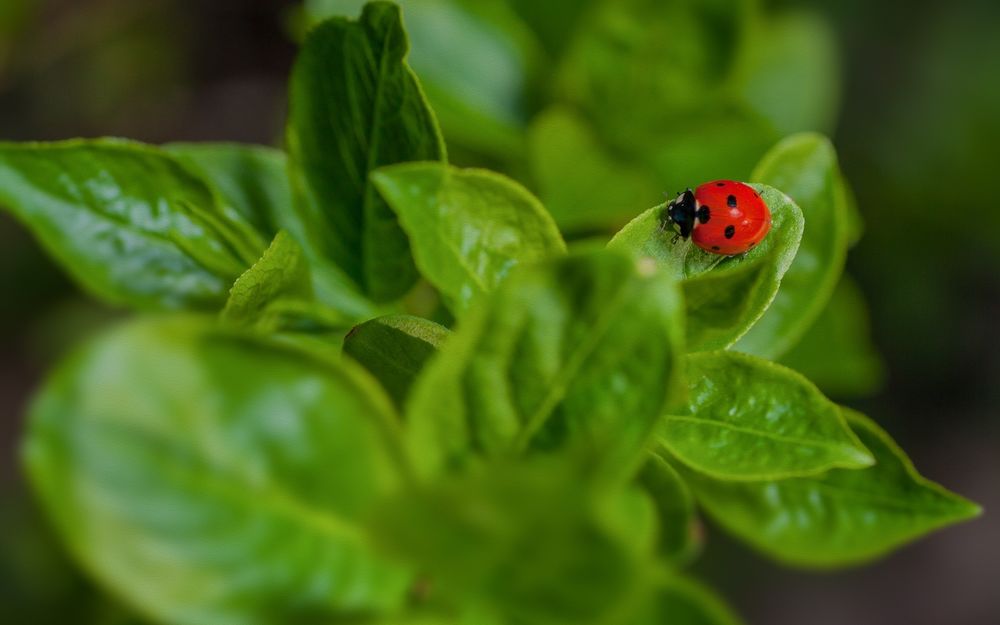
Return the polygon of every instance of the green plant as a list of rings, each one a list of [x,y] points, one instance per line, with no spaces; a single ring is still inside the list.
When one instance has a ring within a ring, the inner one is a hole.
[[[31,406],[24,461],[44,509],[78,562],[108,589],[149,618],[166,623],[607,623],[616,625],[734,623],[737,618],[683,569],[697,553],[696,508],[764,554],[798,566],[829,567],[866,561],[936,528],[977,515],[977,506],[922,478],[888,436],[867,417],[831,402],[803,375],[767,359],[795,355],[809,369],[805,339],[833,296],[859,222],[829,141],[815,133],[794,134],[771,149],[748,177],[773,211],[774,229],[761,245],[741,257],[711,256],[660,231],[657,206],[636,216],[604,245],[584,241],[567,247],[556,221],[528,189],[503,174],[449,165],[434,113],[406,59],[408,41],[396,6],[372,2],[357,20],[334,17],[311,30],[293,74],[286,154],[265,148],[230,145],[147,145],[110,140],[0,145],[0,202],[29,227],[55,259],[95,298],[144,313],[93,339],[58,366]],[[596,27],[587,35],[533,54],[566,54],[558,85],[565,92],[534,128],[522,127],[499,106],[472,104],[439,74],[427,89],[467,153],[489,154],[510,172],[534,158],[536,184],[562,199],[574,197],[565,141],[585,166],[625,186],[685,152],[707,155],[693,139],[654,147],[638,129],[685,117],[690,102],[675,101],[663,119],[645,109],[632,126],[604,110],[632,103],[633,74],[612,71],[635,59],[607,56],[605,26],[618,3],[601,3],[578,20]],[[757,115],[732,114],[730,95],[714,100],[696,136],[741,143],[738,160],[764,137]],[[507,42],[529,39],[500,2],[481,7],[440,1],[413,11],[448,10]],[[632,211],[603,196],[576,222],[571,205],[560,206],[563,228],[608,228]],[[710,55],[659,78],[666,91],[729,63]],[[706,4],[704,10],[738,47],[746,36],[743,14]],[[614,160],[596,150],[610,134],[625,147],[641,144],[633,156]],[[732,68],[735,86],[759,70],[760,50]],[[651,40],[638,40],[638,55],[661,52]],[[580,128],[591,119],[603,120],[604,130]]]

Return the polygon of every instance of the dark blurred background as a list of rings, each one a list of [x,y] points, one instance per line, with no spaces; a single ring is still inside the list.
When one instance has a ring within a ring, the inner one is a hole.
[[[885,381],[873,395],[848,399],[883,424],[909,453],[922,473],[983,505],[987,513],[977,521],[938,533],[871,566],[832,573],[805,573],[772,566],[713,531],[696,572],[717,585],[752,625],[1000,625],[1000,364],[1000,16],[997,0],[910,1],[836,0],[773,0],[765,5],[770,12],[809,11],[830,25],[839,50],[839,97],[830,94],[830,128],[865,221],[865,236],[849,257],[848,267],[868,301],[872,338],[884,362]],[[80,136],[125,136],[155,143],[182,140],[239,141],[281,145],[285,83],[305,21],[297,2],[272,0],[0,0],[0,140],[51,140]],[[134,623],[132,616],[90,586],[65,559],[28,496],[18,464],[17,442],[26,400],[48,366],[72,341],[117,315],[90,302],[68,282],[21,227],[0,212],[0,532],[0,621],[15,623]]]

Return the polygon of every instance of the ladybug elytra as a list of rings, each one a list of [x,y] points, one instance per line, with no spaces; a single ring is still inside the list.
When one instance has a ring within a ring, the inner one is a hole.
[[[698,247],[708,252],[723,255],[736,255],[744,253],[760,242],[767,234],[771,226],[771,215],[766,203],[752,187],[743,183],[729,180],[719,180],[702,184],[693,191],[687,189],[667,205],[661,217],[662,223],[676,225],[680,238],[690,238]]]

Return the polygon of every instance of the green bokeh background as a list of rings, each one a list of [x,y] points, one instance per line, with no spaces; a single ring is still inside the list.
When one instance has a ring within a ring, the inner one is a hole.
[[[446,129],[452,161],[503,169],[534,187],[578,237],[594,235],[662,200],[662,193],[707,177],[737,177],[783,134],[805,129],[832,135],[864,221],[864,236],[848,258],[848,271],[854,279],[828,315],[828,339],[867,302],[871,337],[880,357],[865,351],[825,372],[801,350],[788,358],[811,372],[830,393],[867,411],[890,430],[926,475],[983,504],[987,515],[968,525],[942,532],[867,568],[823,575],[795,573],[764,563],[709,528],[708,549],[694,571],[716,584],[751,624],[994,625],[1000,621],[1000,526],[991,513],[1000,507],[1000,205],[996,188],[1000,156],[1000,5],[995,1],[764,0],[752,24],[741,17],[755,3],[723,0],[621,0],[605,11],[584,11],[582,0],[502,0],[477,2],[472,12],[427,11],[450,0],[408,0],[407,19],[415,45],[412,60]],[[40,140],[116,134],[152,142],[210,140],[281,143],[286,77],[308,17],[297,2],[238,0],[0,0],[0,140]],[[27,494],[16,457],[25,401],[50,363],[80,336],[121,314],[90,303],[63,277],[21,227],[0,213],[0,596],[0,607],[11,623],[137,623],[79,575],[60,551]],[[596,216],[567,210],[588,200],[617,206]],[[353,10],[354,0],[313,0],[313,10]],[[574,157],[593,144],[605,153],[597,163]],[[582,44],[570,35],[583,26],[597,34]],[[734,48],[755,41],[739,63],[732,62]],[[614,6],[631,6],[633,19],[623,19]],[[698,20],[688,17],[693,4],[701,6]]]

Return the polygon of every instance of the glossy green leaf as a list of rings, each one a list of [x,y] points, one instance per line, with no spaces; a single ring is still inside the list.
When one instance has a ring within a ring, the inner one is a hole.
[[[769,556],[789,564],[813,567],[828,567],[854,564],[870,560],[936,529],[975,517],[980,513],[979,507],[920,476],[905,455],[884,431],[866,417],[845,409],[848,423],[877,460],[875,466],[862,470],[835,469],[818,476],[777,481],[741,482],[718,481],[688,469],[683,473],[700,504],[719,525]]]
[[[413,45],[408,60],[417,74],[450,145],[504,157],[516,156],[522,148],[523,134],[529,112],[529,89],[538,64],[538,45],[529,31],[503,1],[461,0],[400,0],[407,34]],[[311,20],[316,21],[332,16],[353,17],[359,14],[366,0],[307,0],[305,6]]]
[[[173,155],[218,192],[225,202],[264,235],[273,236],[283,227],[298,238],[302,229],[295,223],[292,197],[287,170],[287,157],[282,151],[262,146],[227,143],[176,143],[164,145],[164,149]]]
[[[410,238],[414,257],[423,276],[440,291],[455,314],[463,314],[475,300],[494,290],[517,264],[541,260],[565,252],[565,245],[553,220],[536,198],[520,185],[504,176],[484,170],[459,169],[436,163],[412,163],[380,169],[371,176],[379,191],[399,217],[400,222]]]
[[[658,582],[637,616],[630,618],[625,625],[739,625],[742,621],[715,594],[693,579],[679,576],[663,576]]]
[[[222,205],[215,193],[169,155],[153,147],[119,140],[76,141],[47,144],[0,144],[0,204],[13,212],[35,235],[51,255],[90,293],[110,303],[143,309],[220,308],[233,281],[259,257],[267,243],[234,210]]]
[[[700,549],[700,531],[695,514],[694,501],[691,492],[680,476],[665,460],[655,455],[650,455],[639,476],[639,483],[650,497],[656,510],[659,523],[657,549],[659,557],[674,565],[683,565],[692,559]]]
[[[451,333],[443,326],[423,318],[406,315],[394,315],[377,318],[354,327],[344,339],[343,352],[360,364],[380,382],[397,405],[402,407],[416,378],[427,362],[436,353]]]
[[[801,211],[793,201],[781,192],[765,185],[752,185],[759,192],[772,213],[772,230],[757,247],[742,255],[726,257],[706,252],[696,247],[690,240],[675,239],[674,234],[662,226],[660,218],[666,204],[647,210],[623,228],[609,243],[609,248],[628,251],[641,257],[650,258],[665,271],[681,280],[687,306],[687,349],[692,352],[726,348],[736,342],[765,312],[777,293],[783,277],[793,261],[803,235],[803,219]]]
[[[403,600],[409,573],[371,554],[368,537],[360,524],[376,500],[401,487],[408,470],[402,457],[393,408],[373,380],[349,363],[317,359],[279,344],[214,329],[212,321],[185,316],[134,321],[105,335],[65,361],[47,383],[32,406],[24,453],[29,475],[46,512],[72,553],[103,585],[156,621],[193,625],[289,623],[394,607]]]
[[[394,299],[406,292],[417,280],[406,237],[395,217],[369,183],[369,174],[380,166],[414,160],[443,160],[445,152],[436,121],[412,72],[404,61],[409,45],[400,20],[399,7],[377,1],[366,6],[358,22],[335,17],[314,28],[304,44],[291,76],[289,121],[287,135],[293,185],[300,214],[317,249],[334,262],[370,297],[378,302]]]
[[[280,231],[259,260],[237,279],[230,291],[230,295],[222,314],[224,320],[239,325],[253,325],[259,321],[269,306],[282,299],[310,301],[313,294],[308,266],[300,247],[286,231]]]
[[[840,71],[836,35],[831,26],[821,15],[798,9],[767,17],[753,25],[752,45],[748,46],[737,81],[743,97],[750,107],[770,121],[782,135],[808,131],[830,132],[834,129],[840,98]],[[792,190],[777,185],[798,201],[809,218],[808,210]]]
[[[864,297],[856,283],[845,275],[824,310],[795,347],[782,357],[782,363],[802,373],[828,394],[839,398],[866,396],[878,390],[885,378],[884,364],[871,341],[867,311]]]
[[[481,455],[503,456],[526,451],[555,451],[573,447],[593,456],[596,464],[616,475],[628,474],[639,462],[651,430],[668,404],[677,399],[683,306],[674,282],[665,276],[640,270],[631,258],[599,249],[558,259],[516,273],[461,321],[455,334],[417,380],[407,414],[411,447],[416,459],[427,471],[469,463]]]
[[[855,468],[870,466],[874,459],[844,422],[839,407],[825,398],[812,383],[793,371],[764,360],[732,352],[690,354],[686,360],[689,403],[685,411],[664,416],[659,434],[659,442],[685,464],[713,477],[730,480],[750,480],[773,479],[820,473],[834,467]]]
[[[643,165],[611,153],[601,144],[584,119],[568,108],[554,107],[541,114],[532,124],[529,141],[532,170],[538,185],[540,197],[563,231],[587,232],[621,227],[635,215],[635,207],[644,206],[662,195],[651,172],[645,171]]]
[[[781,189],[791,197],[802,210],[805,222],[802,240],[794,260],[782,279],[781,286],[766,313],[735,345],[734,349],[774,360],[792,347],[819,315],[832,293],[843,271],[848,246],[847,197],[834,148],[828,139],[820,135],[807,133],[792,136],[782,141],[764,157],[752,176],[754,180]]]
[[[392,555],[428,573],[435,590],[454,600],[478,603],[504,617],[501,622],[545,625],[605,623],[630,597],[642,580],[644,553],[634,550],[635,534],[645,534],[650,510],[635,510],[632,501],[598,490],[568,464],[547,460],[501,462],[461,476],[449,476],[391,499],[379,512],[373,524],[378,541]],[[632,509],[633,516],[622,516],[621,508]]]

